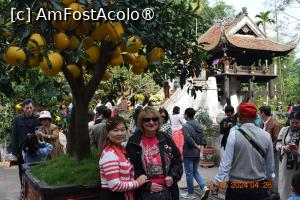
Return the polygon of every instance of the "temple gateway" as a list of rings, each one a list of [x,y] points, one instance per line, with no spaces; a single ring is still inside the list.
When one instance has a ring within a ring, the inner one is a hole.
[[[211,76],[216,77],[218,88],[218,94],[221,105],[239,103],[243,100],[247,100],[253,98],[253,83],[268,83],[269,95],[271,98],[275,96],[274,85],[274,81],[277,77],[276,72],[277,71],[275,62],[273,63],[274,57],[285,56],[295,48],[299,40],[285,44],[276,42],[266,37],[265,33],[259,29],[257,25],[248,17],[247,9],[243,7],[243,11],[234,19],[228,22],[215,24],[197,40],[201,43],[207,43],[203,46],[212,56],[207,62],[208,65],[219,71]],[[245,93],[241,92],[241,85],[246,83],[248,86],[248,91]]]
[[[234,19],[225,23],[218,23],[211,27],[208,31],[198,38],[198,42],[205,44],[201,47],[209,52],[211,58],[206,61],[206,65],[202,69],[201,77],[194,77],[194,81],[203,87],[203,92],[198,91],[196,99],[193,99],[187,92],[188,87],[186,84],[183,89],[179,89],[162,105],[171,113],[175,105],[180,107],[182,112],[188,107],[193,107],[197,109],[201,107],[207,110],[212,119],[216,122],[217,116],[224,113],[223,108],[230,103],[235,108],[243,101],[247,101],[254,97],[253,84],[258,83],[265,83],[269,89],[263,94],[258,94],[265,96],[269,95],[270,99],[275,96],[274,86],[274,81],[277,77],[276,73],[277,69],[273,58],[286,55],[293,50],[297,46],[298,40],[288,43],[283,44],[269,39],[249,17],[246,8],[243,8],[243,11]],[[207,69],[213,69],[214,73],[210,73]]]

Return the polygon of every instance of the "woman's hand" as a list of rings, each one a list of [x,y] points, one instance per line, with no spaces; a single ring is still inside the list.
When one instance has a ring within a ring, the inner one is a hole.
[[[173,184],[173,178],[171,176],[167,176],[166,178],[165,176],[166,185],[167,187],[171,187]]]
[[[36,134],[39,138],[44,139],[42,138],[46,137],[46,134],[42,133],[44,132],[38,131],[37,130]]]
[[[141,185],[142,185],[148,181],[147,178],[147,176],[145,175],[141,175],[136,179],[140,184]]]
[[[163,190],[163,186],[152,182],[151,187],[151,192],[159,192]]]
[[[288,144],[284,146],[283,145],[283,150],[288,153],[290,153],[296,150],[294,147],[294,144]]]

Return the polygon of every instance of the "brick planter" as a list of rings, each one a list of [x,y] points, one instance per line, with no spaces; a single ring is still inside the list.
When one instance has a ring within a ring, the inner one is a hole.
[[[200,166],[203,167],[214,167],[216,165],[215,160],[216,155],[217,157],[217,152],[215,148],[213,147],[205,147],[203,151],[204,160],[200,162]]]
[[[80,200],[100,200],[100,189],[99,191],[100,186],[96,184],[86,185],[77,185],[55,186],[49,186],[44,182],[39,180],[34,176],[30,173],[29,166],[25,164],[23,168],[25,171],[24,176],[24,199],[27,200]]]

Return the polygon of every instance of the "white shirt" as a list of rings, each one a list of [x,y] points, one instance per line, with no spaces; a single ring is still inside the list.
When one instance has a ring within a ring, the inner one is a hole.
[[[186,123],[186,120],[179,114],[174,114],[176,115],[172,115],[171,118],[170,116],[171,122],[172,131],[177,131],[181,129],[182,129],[182,125]]]
[[[271,118],[270,116],[266,121],[263,121],[264,127],[263,125],[263,130],[266,131],[267,124],[268,122]]]

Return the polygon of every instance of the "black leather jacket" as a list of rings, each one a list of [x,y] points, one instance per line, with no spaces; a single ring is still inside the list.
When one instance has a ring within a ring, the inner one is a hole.
[[[172,176],[174,184],[168,189],[172,196],[172,200],[179,200],[179,191],[177,183],[181,178],[183,171],[182,161],[180,153],[177,147],[171,138],[166,134],[162,132],[158,132],[156,136],[158,140],[158,145],[160,152],[162,163],[166,176]],[[133,164],[134,168],[135,176],[137,177],[141,175],[146,175],[145,168],[142,159],[142,150],[141,141],[142,133],[138,131],[138,133],[130,137],[126,147],[126,150],[129,161]],[[147,182],[142,186],[138,189],[136,191],[135,199],[138,200],[142,199],[142,194],[148,193],[152,192],[150,190],[151,186],[151,182]]]
[[[22,146],[26,136],[29,133],[35,133],[35,129],[40,126],[40,122],[37,115],[34,115],[29,118],[28,118],[24,116],[26,115],[22,114],[19,116],[13,121],[12,126],[12,139],[11,146],[13,155],[19,156],[17,155],[20,154],[22,150]]]

